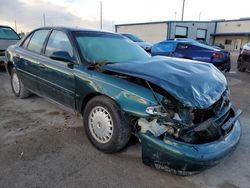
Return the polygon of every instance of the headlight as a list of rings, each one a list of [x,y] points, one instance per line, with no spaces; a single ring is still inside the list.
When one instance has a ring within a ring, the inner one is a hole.
[[[146,108],[146,112],[151,115],[152,115],[165,116],[163,117],[167,116],[167,113],[165,111],[163,106],[162,105],[158,105],[156,106],[150,106]]]

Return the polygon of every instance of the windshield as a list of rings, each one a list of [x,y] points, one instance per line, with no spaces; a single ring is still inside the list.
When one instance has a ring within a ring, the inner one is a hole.
[[[0,27],[0,39],[14,40],[18,40],[20,39],[19,37],[11,28],[7,27]]]
[[[144,60],[152,57],[140,47],[136,44],[132,42],[132,41],[121,36],[116,34],[100,32],[75,32],[74,35],[78,44],[80,48],[81,55],[85,58],[86,61],[91,62],[101,62],[105,61],[110,63],[128,61],[140,60]]]
[[[134,42],[145,42],[143,40],[136,36],[131,34],[121,34],[124,36],[128,38]]]

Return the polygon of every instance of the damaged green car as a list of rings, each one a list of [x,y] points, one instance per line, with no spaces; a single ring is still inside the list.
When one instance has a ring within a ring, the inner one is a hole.
[[[103,152],[112,153],[122,150],[129,140],[132,133],[139,138],[142,148],[142,159],[145,164],[171,172],[175,174],[186,175],[197,173],[208,167],[215,165],[235,148],[240,139],[241,131],[239,119],[241,111],[232,109],[226,80],[222,73],[211,64],[182,59],[162,57],[158,56],[152,57],[136,44],[121,35],[107,32],[59,27],[48,27],[35,30],[25,37],[16,45],[9,47],[6,53],[6,60],[5,65],[10,77],[12,89],[16,97],[23,98],[28,97],[32,92],[68,107],[82,114],[84,126],[88,137],[93,145]]]

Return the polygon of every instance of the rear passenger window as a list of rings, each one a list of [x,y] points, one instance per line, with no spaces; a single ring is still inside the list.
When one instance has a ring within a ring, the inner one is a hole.
[[[56,31],[54,30],[50,36],[47,46],[46,45],[45,55],[50,57],[54,52],[62,51],[67,52],[73,59],[73,49],[71,44],[67,36],[64,32],[60,31]]]
[[[28,45],[28,46],[27,50],[28,49],[31,51],[39,53],[43,52],[42,51],[42,50],[45,40],[47,36],[50,31],[51,30],[39,30],[35,32],[32,37]]]

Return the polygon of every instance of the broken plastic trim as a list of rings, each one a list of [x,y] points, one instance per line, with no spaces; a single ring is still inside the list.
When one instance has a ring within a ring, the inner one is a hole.
[[[159,105],[155,106],[150,106],[146,108],[146,112],[151,115],[155,115],[165,117],[167,116],[167,113],[163,111],[165,111],[163,106],[162,105]]]

